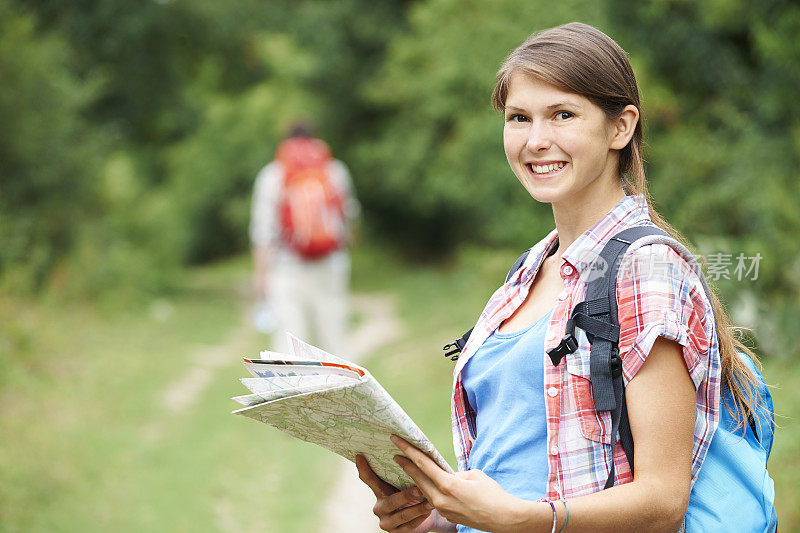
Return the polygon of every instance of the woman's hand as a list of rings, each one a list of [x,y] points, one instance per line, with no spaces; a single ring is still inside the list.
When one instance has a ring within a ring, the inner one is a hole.
[[[496,532],[516,531],[523,527],[528,516],[525,508],[532,503],[523,501],[504,491],[500,485],[480,470],[471,470],[454,474],[447,473],[435,462],[423,452],[399,437],[392,436],[392,440],[406,456],[395,456],[395,460],[414,481],[427,499],[448,522],[466,525],[479,529]]]
[[[382,480],[375,474],[364,457],[360,455],[355,460],[360,478],[375,494],[377,501],[373,509],[374,514],[379,517],[379,525],[383,530],[393,533],[426,533],[430,531],[454,531],[454,527],[439,516],[430,503],[423,500],[423,495],[419,488],[414,487],[400,491]]]

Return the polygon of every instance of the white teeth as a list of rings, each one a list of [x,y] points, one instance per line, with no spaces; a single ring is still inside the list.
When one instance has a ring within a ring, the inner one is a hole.
[[[562,168],[565,164],[564,162],[555,163],[546,165],[535,165],[531,164],[530,167],[534,173],[541,174],[549,173],[558,170]]]

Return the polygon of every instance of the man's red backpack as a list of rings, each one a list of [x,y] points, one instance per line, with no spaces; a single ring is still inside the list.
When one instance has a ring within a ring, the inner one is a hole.
[[[301,256],[307,259],[319,258],[341,248],[344,244],[346,236],[346,226],[343,193],[336,188],[331,178],[330,169],[333,158],[327,145],[321,140],[302,137],[293,137],[281,143],[276,151],[276,160],[281,164],[284,174],[278,210],[282,239],[289,247]]]

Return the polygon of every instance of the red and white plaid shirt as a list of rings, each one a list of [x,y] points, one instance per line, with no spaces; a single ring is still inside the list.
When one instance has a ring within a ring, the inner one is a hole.
[[[654,242],[627,252],[618,274],[617,294],[620,328],[619,348],[626,385],[641,367],[659,335],[681,344],[685,363],[696,388],[696,413],[692,465],[692,484],[696,478],[718,423],[721,391],[719,349],[712,307],[706,296],[698,273],[669,245]],[[579,348],[554,367],[548,357],[544,356],[544,393],[547,419],[548,477],[547,498],[574,497],[602,490],[608,477],[613,453],[618,485],[632,481],[631,471],[619,440],[612,448],[610,412],[595,412],[591,387],[589,358],[590,346],[584,331],[575,329]],[[540,265],[557,243],[557,234],[554,230],[532,248],[522,268],[494,293],[482,313],[455,367],[453,393],[451,402],[454,446],[460,470],[469,470],[469,455],[473,442],[469,427],[474,427],[475,413],[467,401],[461,375],[464,365],[498,326],[524,302]],[[560,273],[566,288],[558,297],[545,335],[545,351],[556,346],[564,335],[566,323],[575,304],[584,300],[587,282],[591,277],[588,258],[597,257],[607,241],[621,230],[634,225],[652,225],[644,196],[626,196],[601,220],[572,243],[564,254]]]

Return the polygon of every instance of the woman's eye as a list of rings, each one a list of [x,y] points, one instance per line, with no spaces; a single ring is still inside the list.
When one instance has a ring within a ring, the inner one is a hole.
[[[526,119],[528,118],[523,115],[519,114],[513,114],[508,116],[507,121],[512,122],[522,122],[528,120]]]
[[[565,120],[570,118],[575,115],[571,113],[566,111],[560,111],[556,113],[556,117],[562,120]]]

